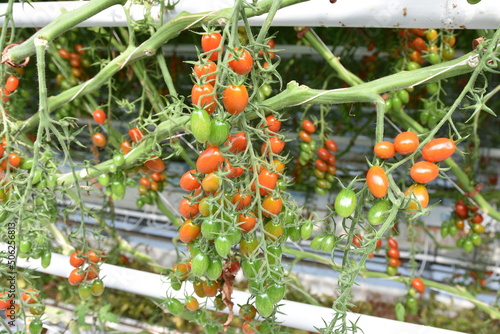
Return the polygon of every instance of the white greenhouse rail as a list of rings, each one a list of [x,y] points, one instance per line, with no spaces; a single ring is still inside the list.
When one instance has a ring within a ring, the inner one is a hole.
[[[180,298],[194,293],[191,285],[185,284],[180,291],[174,291],[170,286],[166,278],[160,275],[102,263],[100,275],[103,279],[106,287],[154,298],[162,298],[168,295],[173,297]],[[316,332],[315,327],[319,328],[324,326],[323,320],[330,321],[333,317],[332,309],[287,300],[283,300],[279,309],[280,313],[277,314],[277,321],[281,322],[283,326],[309,331]],[[365,334],[380,334],[382,329],[385,334],[459,334],[460,332],[452,331],[370,316],[350,313],[347,314],[348,321],[356,322]],[[69,265],[69,257],[53,252],[51,264],[48,268],[42,268],[39,260],[29,259],[31,260],[18,259],[17,266],[33,269],[44,273],[67,277],[74,268]],[[250,296],[248,292],[234,291],[232,297],[235,307],[235,315],[239,310],[237,304],[245,304]],[[214,309],[213,301],[209,299],[206,304],[209,309]]]
[[[475,5],[468,4],[466,0],[448,0],[444,1],[426,0],[417,1],[413,0],[340,0],[333,4],[326,0],[312,0],[279,10],[272,24],[278,26],[320,26],[353,27],[396,27],[400,28],[495,29],[500,26],[500,1],[494,0],[484,0]],[[30,5],[26,3],[14,2],[14,22],[17,27],[42,27],[53,21],[64,11],[76,9],[83,5],[86,1],[61,1],[59,2],[35,2]],[[234,0],[181,0],[173,10],[167,11],[164,17],[166,23],[183,11],[194,13],[214,11],[230,7],[234,4]],[[126,18],[122,7],[116,5],[87,20],[79,25],[85,27],[108,26],[126,26]],[[142,5],[132,5],[132,19],[137,20],[144,18],[144,11]],[[250,24],[254,26],[261,26],[265,18],[264,15],[250,19]],[[159,18],[159,6],[155,6],[150,15],[155,19]],[[7,4],[0,4],[0,15],[6,11]],[[0,25],[3,21],[5,17],[0,17]]]

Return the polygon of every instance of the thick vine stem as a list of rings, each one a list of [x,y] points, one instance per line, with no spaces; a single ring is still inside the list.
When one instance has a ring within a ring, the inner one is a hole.
[[[55,20],[37,32],[24,42],[18,46],[9,49],[5,57],[5,61],[10,61],[17,64],[35,53],[35,47],[34,42],[36,39],[41,37],[49,42],[50,42],[58,36],[80,23],[102,11],[114,5],[122,5],[126,3],[126,0],[92,0],[77,9],[62,14]]]

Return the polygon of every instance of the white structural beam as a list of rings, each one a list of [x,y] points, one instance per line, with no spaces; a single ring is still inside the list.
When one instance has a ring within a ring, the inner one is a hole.
[[[275,17],[273,25],[278,26],[315,26],[338,27],[377,27],[422,28],[470,29],[497,29],[500,25],[500,1],[494,0],[484,0],[475,5],[471,5],[465,0],[444,0],[440,1],[432,0],[339,0],[333,4],[326,0],[310,0],[280,10]],[[16,27],[43,27],[57,18],[61,13],[79,8],[87,1],[55,1],[53,2],[15,2],[13,17]],[[193,13],[208,12],[230,7],[234,4],[234,0],[180,0],[173,10],[167,11],[164,15],[165,22],[172,19],[183,11]],[[126,26],[126,18],[122,6],[116,5],[83,22],[80,26],[88,27],[105,26]],[[126,4],[131,7],[132,16],[134,20],[144,19],[144,6]],[[250,19],[250,25],[261,26],[266,16],[260,16]],[[159,6],[155,6],[151,12],[151,16],[155,19],[159,18]],[[5,13],[8,4],[4,3],[0,5],[0,14]],[[3,15],[0,19],[0,25],[4,19]]]
[[[180,291],[171,290],[167,279],[160,275],[102,263],[100,275],[103,279],[106,287],[154,298],[163,298],[169,296],[182,299],[187,295],[193,294],[193,287],[189,284],[184,284]],[[282,300],[276,320],[284,326],[314,332],[324,326],[324,321],[329,322],[333,317],[333,309],[290,301]],[[382,332],[386,334],[461,334],[458,332],[370,316],[357,314],[348,312],[347,315],[348,321],[356,322],[358,327],[362,329],[364,334],[378,334]],[[40,260],[30,259],[31,260],[19,259],[17,263],[20,267],[33,269],[44,273],[67,277],[74,268],[69,265],[69,258],[53,252],[51,265],[45,269],[41,267]],[[239,312],[238,304],[246,304],[250,294],[242,291],[234,291],[232,297],[235,307],[235,315]],[[208,299],[207,308],[214,310],[213,299]]]

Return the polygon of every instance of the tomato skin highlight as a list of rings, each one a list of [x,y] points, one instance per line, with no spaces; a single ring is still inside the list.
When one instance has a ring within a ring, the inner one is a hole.
[[[396,151],[400,154],[405,155],[409,154],[415,151],[417,148],[419,144],[419,139],[417,135],[415,133],[411,132],[403,132],[399,134],[395,137],[394,143],[394,147]]]
[[[406,209],[415,210],[417,210],[419,207],[417,203],[413,197],[416,197],[416,200],[418,200],[422,209],[426,208],[429,202],[429,195],[427,190],[425,186],[421,184],[415,184],[411,186],[405,191],[405,196],[410,197],[411,195],[412,199]]]
[[[370,191],[375,197],[380,198],[385,197],[387,194],[389,185],[389,181],[385,172],[383,168],[378,166],[374,166],[369,169],[367,174],[366,179],[367,184]]]
[[[439,168],[436,164],[426,161],[419,161],[412,166],[410,170],[410,176],[415,182],[424,184],[433,181],[439,174]]]
[[[395,156],[396,152],[395,148],[393,143],[387,141],[383,141],[378,143],[374,146],[374,151],[375,155],[381,159],[389,159]]]
[[[243,85],[236,86],[232,85],[228,85],[225,89],[223,93],[222,99],[224,107],[229,114],[233,115],[237,115],[243,112],[247,106],[249,97],[247,88]]]
[[[425,160],[431,162],[439,162],[444,160],[453,155],[456,149],[456,145],[454,141],[450,139],[446,138],[438,138],[432,140],[423,147],[422,151],[422,155]]]
[[[208,147],[205,151],[201,153],[196,162],[196,168],[199,173],[208,174],[217,170],[222,163],[224,162],[224,158],[221,153],[218,147]]]

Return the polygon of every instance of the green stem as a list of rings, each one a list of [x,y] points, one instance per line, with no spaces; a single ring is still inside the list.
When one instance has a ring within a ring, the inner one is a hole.
[[[162,199],[161,198],[157,198],[156,201],[157,206],[160,211],[167,217],[174,226],[179,227],[182,223],[181,219],[173,214],[165,205]]]
[[[63,13],[57,18],[46,26],[41,29],[20,45],[9,49],[6,55],[7,60],[9,60],[15,63],[21,63],[25,58],[29,57],[35,53],[35,48],[34,41],[38,38],[42,38],[50,43],[52,41],[57,37],[82,22],[108,8],[115,5],[122,5],[126,3],[126,0],[91,0],[75,10]]]

